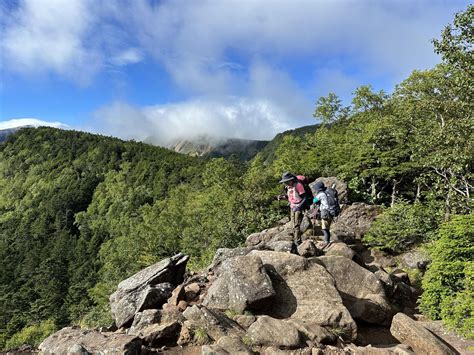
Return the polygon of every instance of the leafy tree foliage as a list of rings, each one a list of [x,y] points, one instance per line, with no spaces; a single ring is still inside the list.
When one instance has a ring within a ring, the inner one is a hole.
[[[371,247],[396,253],[400,253],[409,249],[415,245],[429,240],[432,233],[436,231],[437,227],[440,222],[440,214],[437,206],[430,206],[419,203],[411,204],[405,201],[399,201],[393,206],[385,210],[372,225],[369,233],[365,235],[364,242]]]

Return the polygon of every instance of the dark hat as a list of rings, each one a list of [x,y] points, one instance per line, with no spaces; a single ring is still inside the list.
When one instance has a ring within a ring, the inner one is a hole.
[[[326,190],[326,188],[323,182],[321,181],[319,181],[314,184],[314,190],[318,191],[317,192]]]
[[[288,172],[284,172],[282,175],[282,179],[278,182],[281,183],[282,183],[294,180],[295,179],[297,179],[295,178],[297,177],[292,174]]]

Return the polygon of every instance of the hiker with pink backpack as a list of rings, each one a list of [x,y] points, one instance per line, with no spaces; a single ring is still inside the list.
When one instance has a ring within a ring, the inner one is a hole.
[[[294,241],[297,245],[301,243],[301,236],[300,225],[303,218],[303,214],[305,210],[308,210],[313,202],[313,195],[306,178],[301,175],[296,176],[288,172],[282,174],[282,178],[279,182],[285,184],[286,194],[283,198],[288,199],[290,207],[290,216],[292,227]]]

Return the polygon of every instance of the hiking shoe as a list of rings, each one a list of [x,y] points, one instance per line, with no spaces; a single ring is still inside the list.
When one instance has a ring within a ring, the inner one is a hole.
[[[329,242],[325,242],[325,244],[322,249],[324,250],[325,249],[329,247],[332,243],[330,240]]]

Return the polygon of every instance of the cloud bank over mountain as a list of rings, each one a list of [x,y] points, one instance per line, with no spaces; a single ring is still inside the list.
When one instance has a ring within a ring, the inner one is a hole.
[[[66,129],[70,128],[69,126],[64,124],[60,122],[48,122],[33,118],[21,118],[17,119],[13,119],[6,121],[0,121],[0,130],[13,128],[25,126],[32,126],[36,127],[45,126]]]
[[[397,2],[383,1],[320,1],[300,0],[295,2],[277,1],[173,1],[123,0],[99,2],[92,0],[25,0],[12,7],[9,2],[1,4],[3,32],[0,47],[4,55],[4,71],[24,77],[59,78],[86,89],[112,76],[112,91],[96,109],[88,125],[105,132],[116,131],[116,126],[128,128],[119,132],[133,132],[145,122],[145,128],[173,126],[180,132],[211,130],[229,135],[251,133],[251,127],[268,129],[256,136],[271,136],[278,127],[294,127],[313,122],[312,115],[316,98],[334,91],[347,102],[356,86],[372,83],[376,89],[390,89],[413,70],[431,67],[439,61],[430,42],[452,18],[453,13],[465,7],[466,1],[431,1],[425,0]],[[126,96],[129,87],[146,87],[152,81],[165,81],[167,86],[149,94],[147,101]],[[235,112],[237,117],[250,116],[240,120],[248,129],[237,127],[231,112]],[[138,75],[133,68],[141,66],[147,73]],[[162,99],[171,91],[173,100]],[[84,127],[85,122],[75,122],[73,126]],[[155,114],[150,114],[150,107],[154,107]],[[157,113],[165,110],[166,116]],[[107,112],[114,112],[113,119]]]

